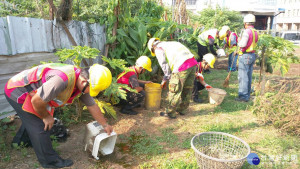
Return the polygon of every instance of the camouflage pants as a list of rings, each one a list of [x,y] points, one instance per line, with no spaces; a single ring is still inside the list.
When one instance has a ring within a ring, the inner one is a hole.
[[[168,104],[166,109],[166,113],[168,113],[168,115],[173,117],[176,116],[176,112],[180,112],[180,113],[184,114],[186,109],[188,108],[192,92],[193,84],[195,77],[196,66],[194,66],[184,71],[173,74],[172,75],[170,80],[169,83]]]

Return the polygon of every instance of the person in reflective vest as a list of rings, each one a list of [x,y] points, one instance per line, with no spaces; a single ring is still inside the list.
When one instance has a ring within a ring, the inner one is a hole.
[[[231,71],[236,71],[237,60],[238,58],[238,54],[236,50],[237,49],[238,37],[236,33],[235,32],[231,32],[229,27],[227,26],[223,26],[219,34],[220,34],[220,40],[224,40],[224,49],[226,49],[227,47],[229,55],[228,56],[228,72]]]
[[[205,88],[207,90],[213,87],[209,85],[205,82],[203,74],[202,75],[203,70],[211,68],[214,68],[214,64],[216,59],[215,58],[211,53],[207,53],[209,54],[204,55],[203,60],[202,62],[198,62],[197,67],[196,76],[196,80],[194,80],[194,85],[192,93],[192,97],[193,101],[197,103],[201,103],[202,101],[199,97],[199,91],[204,89]]]
[[[244,102],[248,102],[250,98],[251,86],[252,81],[253,65],[255,62],[256,57],[254,49],[258,40],[258,34],[256,30],[254,28],[255,20],[255,16],[252,14],[247,14],[244,18],[244,22],[245,30],[242,35],[241,39],[238,45],[240,48],[239,56],[240,55],[239,61],[238,74],[239,85],[238,96],[235,100],[238,101]]]
[[[203,56],[208,53],[210,49],[210,53],[211,53],[216,56],[217,56],[217,54],[215,48],[215,46],[218,50],[220,48],[217,44],[217,38],[219,38],[219,31],[216,29],[212,29],[205,31],[201,33],[198,37],[197,45],[198,51],[199,59],[197,59],[198,62],[202,62],[203,60]],[[205,70],[204,69],[203,73],[210,73],[209,69]]]
[[[136,62],[135,66],[130,67],[128,72],[125,72],[125,71],[118,75],[118,78],[117,83],[126,84],[131,88],[136,90],[136,92],[127,91],[127,93],[126,100],[122,99],[120,99],[120,103],[118,104],[122,105],[121,112],[121,113],[131,115],[135,115],[139,113],[131,109],[141,106],[140,102],[141,103],[144,100],[145,96],[144,86],[148,83],[152,83],[151,81],[147,81],[139,80],[138,77],[141,74],[145,72],[145,70],[149,71],[150,73],[152,70],[150,57],[149,59],[147,56],[140,56],[136,61]]]
[[[111,72],[104,66],[97,64],[95,64],[89,68],[80,69],[72,65],[57,63],[51,63],[49,64],[40,65],[23,71],[9,79],[4,88],[6,99],[15,110],[21,119],[22,121],[22,128],[24,128],[29,137],[39,162],[45,168],[61,168],[71,166],[74,162],[69,159],[62,159],[53,148],[50,137],[50,130],[53,126],[54,122],[53,113],[55,107],[61,107],[67,104],[71,104],[76,96],[80,96],[79,99],[86,105],[89,112],[103,127],[109,135],[113,129],[106,121],[100,109],[93,99],[101,91],[106,89],[111,83],[112,79]]]
[[[161,41],[157,38],[151,38],[148,42],[148,48],[150,51],[152,56],[156,56],[157,60],[163,71],[164,75],[161,85],[162,89],[166,84],[168,80],[169,82],[168,105],[167,104],[165,112],[161,112],[160,115],[170,118],[176,118],[176,112],[183,116],[186,112],[187,107],[188,108],[191,96],[193,84],[195,78],[195,74],[197,66],[197,62],[192,53],[185,46],[178,42],[172,41],[167,42],[165,41]]]

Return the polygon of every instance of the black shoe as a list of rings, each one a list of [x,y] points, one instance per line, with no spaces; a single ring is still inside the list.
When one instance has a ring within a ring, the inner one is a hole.
[[[209,74],[212,72],[208,69],[207,70],[203,70],[204,73]]]
[[[195,98],[194,96],[193,101],[197,103],[202,103],[202,100],[200,98],[196,97]]]
[[[73,165],[73,161],[69,159],[64,159],[60,158],[55,161],[51,162],[47,164],[42,164],[41,162],[42,167],[45,168],[61,168],[68,167]]]
[[[234,99],[236,100],[234,101],[244,102],[248,102],[250,100],[246,100],[238,97]]]
[[[121,112],[123,114],[132,115],[136,115],[139,113],[131,109],[122,109]]]
[[[185,114],[186,113],[178,112],[179,115],[184,116]]]
[[[160,111],[160,116],[167,117],[170,119],[176,119],[176,116],[170,116],[170,114],[169,113],[161,112]]]

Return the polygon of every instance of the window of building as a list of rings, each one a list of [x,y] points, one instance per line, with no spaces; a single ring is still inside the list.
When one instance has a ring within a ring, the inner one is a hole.
[[[186,5],[196,5],[197,0],[185,0]]]

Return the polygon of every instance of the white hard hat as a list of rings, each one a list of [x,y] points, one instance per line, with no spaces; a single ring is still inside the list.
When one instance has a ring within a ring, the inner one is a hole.
[[[253,14],[248,14],[244,16],[244,23],[255,23],[256,22],[255,17]]]
[[[154,51],[152,51],[152,47],[155,41],[159,41],[161,39],[157,38],[151,38],[150,40],[149,38],[148,45],[147,43],[148,48],[150,51],[152,56],[156,56],[155,55]]]
[[[228,29],[229,30],[230,30],[229,26],[223,26],[220,32],[219,33],[219,39],[222,40],[226,37]]]

